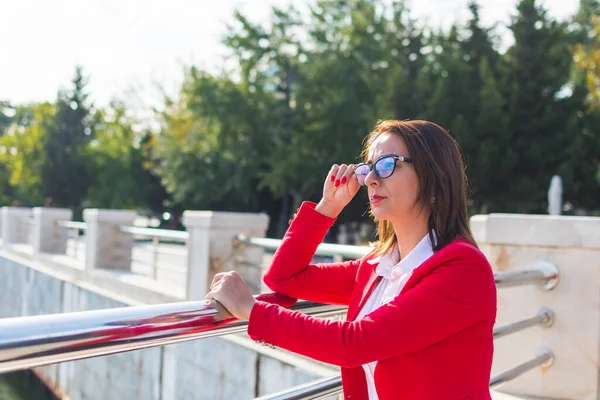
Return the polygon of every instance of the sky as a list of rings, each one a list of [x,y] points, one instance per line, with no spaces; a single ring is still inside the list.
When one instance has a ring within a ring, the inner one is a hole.
[[[0,0],[0,101],[7,100],[15,104],[54,100],[59,89],[69,86],[76,65],[81,65],[90,80],[89,88],[92,102],[105,106],[112,98],[123,99],[131,106],[143,108],[161,101],[160,88],[170,95],[175,95],[182,80],[184,65],[195,65],[201,68],[213,69],[221,64],[224,50],[220,42],[236,9],[241,9],[252,21],[268,21],[272,6],[286,6],[290,0],[53,0]],[[445,26],[468,16],[467,0],[408,0],[413,15],[431,26]],[[507,22],[515,10],[516,0],[480,0],[483,23]],[[545,0],[541,2],[553,17],[563,19],[573,14],[577,8],[578,0]]]

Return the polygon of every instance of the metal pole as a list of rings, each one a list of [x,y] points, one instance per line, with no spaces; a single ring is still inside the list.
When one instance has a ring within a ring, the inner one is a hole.
[[[76,228],[72,230],[72,232],[74,236],[73,240],[75,249],[75,252],[74,257],[77,259],[79,243],[79,229]]]
[[[247,322],[226,317],[226,311],[217,305],[212,305],[207,301],[187,302],[131,307],[37,316],[0,319],[0,373],[30,368],[50,364],[176,343],[194,339],[216,336],[246,331]],[[299,302],[290,308],[298,310],[304,310],[307,314],[322,317],[335,315],[345,311],[345,307],[306,302]]]
[[[254,400],[309,400],[324,399],[328,397],[342,392],[342,384],[340,374],[334,376],[325,378],[294,387],[277,393],[257,398]],[[539,366],[546,368],[550,367],[554,360],[554,356],[552,352],[545,348],[541,348],[535,358],[497,376],[491,379],[490,384],[490,388],[514,379]]]
[[[159,237],[153,237],[152,241],[153,245],[153,262],[152,266],[153,270],[152,275],[154,279],[157,279],[157,271],[158,265],[157,267],[158,259],[158,255]]]
[[[494,329],[493,335],[495,339],[512,334],[533,326],[540,325],[544,327],[549,327],[553,325],[554,319],[554,313],[549,309],[544,307],[539,310],[537,315],[531,318],[527,319],[503,326]]]
[[[535,358],[502,373],[492,378],[490,382],[490,387],[494,387],[501,384],[516,378],[537,367],[541,367],[548,368],[554,363],[554,357],[553,352],[545,348],[541,348]]]
[[[547,261],[537,261],[531,269],[508,271],[501,271],[494,274],[496,284],[498,288],[505,287],[512,287],[539,283],[543,284],[543,288],[546,290],[551,290],[558,284],[559,276],[559,271],[555,265]]]
[[[313,400],[324,399],[328,397],[342,392],[342,382],[340,374],[330,377],[324,378],[291,388],[285,390],[277,393],[256,398],[255,400]]]

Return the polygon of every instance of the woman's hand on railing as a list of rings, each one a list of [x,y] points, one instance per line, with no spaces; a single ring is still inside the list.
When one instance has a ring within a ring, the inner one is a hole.
[[[348,165],[344,164],[340,165],[335,164],[332,167],[324,183],[323,196],[321,200],[315,209],[322,214],[331,218],[336,218],[357,193],[360,188],[360,186],[354,177],[354,165]]]
[[[256,301],[249,288],[240,275],[234,271],[216,274],[211,284],[209,292],[204,299],[215,300],[223,306],[230,314],[239,319],[244,320],[249,320],[252,309]]]

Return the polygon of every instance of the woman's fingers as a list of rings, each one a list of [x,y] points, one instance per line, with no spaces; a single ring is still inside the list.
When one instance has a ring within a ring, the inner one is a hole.
[[[348,169],[348,165],[344,164],[341,164],[337,172],[335,181],[334,183],[336,187],[338,187],[346,183],[348,179],[345,175]]]
[[[224,278],[227,273],[223,273],[218,273],[214,276],[211,284],[209,288],[209,291],[218,283]]]
[[[348,184],[350,189],[353,190],[357,190],[360,186],[356,180],[355,176],[354,178],[355,173],[354,169],[355,165],[351,164],[352,165],[349,165],[342,179],[343,180]]]
[[[249,319],[251,310],[255,303],[255,300],[249,288],[240,275],[234,271],[218,274],[222,278],[212,285],[211,290],[205,298],[217,301],[234,316],[241,319]]]
[[[335,184],[335,182],[340,166],[336,164],[334,164],[329,172],[329,175],[327,179],[326,185],[333,184]]]
[[[352,164],[350,164],[346,169],[342,178],[343,181],[345,177],[346,179],[344,183],[348,182],[354,173],[354,165]]]

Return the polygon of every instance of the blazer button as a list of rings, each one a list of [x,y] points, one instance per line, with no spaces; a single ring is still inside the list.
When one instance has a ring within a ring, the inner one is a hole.
[[[288,225],[292,225],[291,224],[293,220],[291,218],[288,222]]]

